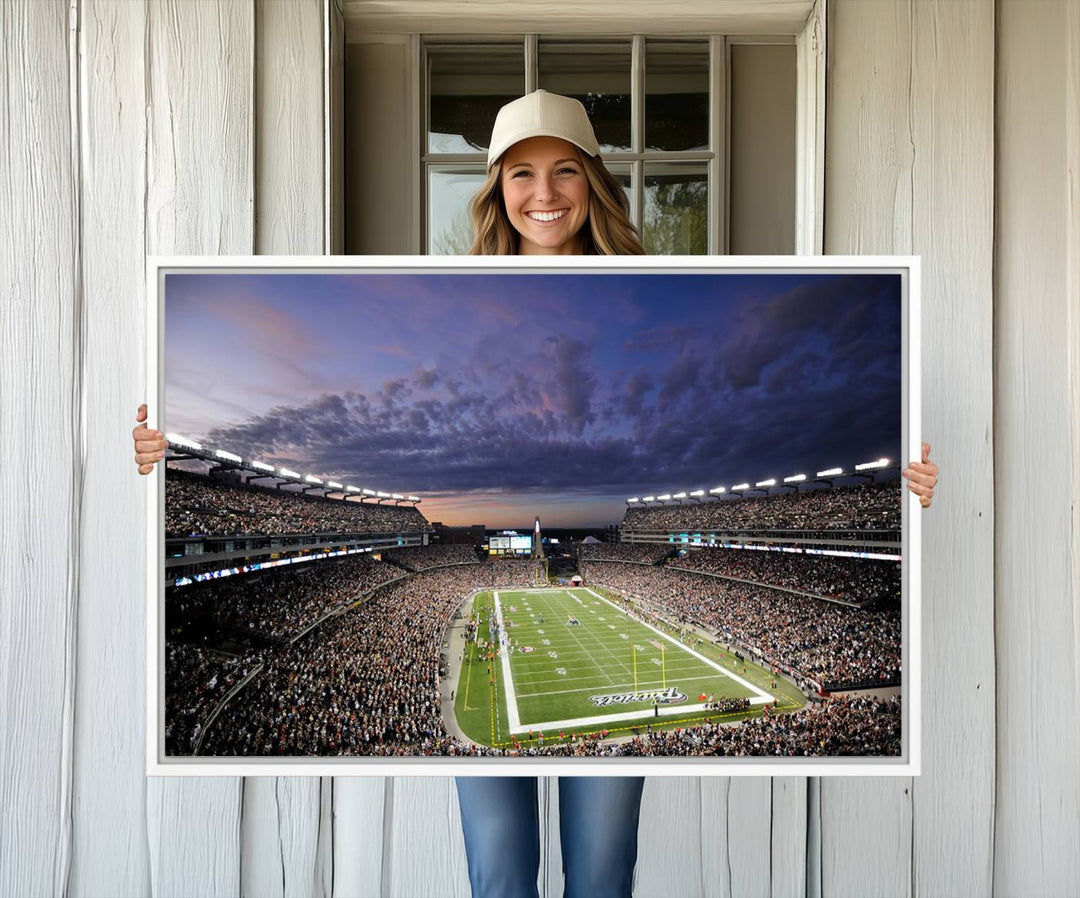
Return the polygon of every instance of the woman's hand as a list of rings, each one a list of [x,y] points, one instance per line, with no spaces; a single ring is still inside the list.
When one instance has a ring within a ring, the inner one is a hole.
[[[918,496],[923,508],[928,508],[931,504],[937,482],[938,472],[938,466],[929,460],[930,445],[922,442],[922,462],[913,462],[901,472],[902,476],[908,480],[908,486],[911,491]]]
[[[132,430],[135,452],[135,460],[140,474],[145,475],[152,471],[155,463],[163,459],[168,443],[160,431],[149,430],[145,423],[147,416],[147,404],[141,404],[138,409],[136,420],[141,423]]]

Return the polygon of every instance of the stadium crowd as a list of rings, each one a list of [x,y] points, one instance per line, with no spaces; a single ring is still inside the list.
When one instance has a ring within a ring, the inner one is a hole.
[[[860,604],[883,602],[899,603],[901,594],[900,563],[896,561],[884,561],[782,552],[711,548],[690,551],[690,553],[669,563],[670,567],[770,585]]]
[[[432,545],[388,550],[384,554],[385,558],[411,571],[419,571],[441,566],[457,564],[479,563],[480,559],[474,547],[458,543],[448,545]]]
[[[547,585],[547,575],[542,560],[530,557],[496,556],[489,556],[484,569],[490,574],[490,579],[485,577],[484,585],[492,588],[529,587]]]
[[[671,505],[629,505],[621,525],[623,530],[736,531],[819,530],[898,530],[901,525],[901,488],[899,479],[883,482],[796,491],[762,497],[730,498],[707,502]]]
[[[647,731],[623,742],[605,743],[598,734],[566,734],[564,739],[549,737],[544,744],[532,744],[508,749],[479,746],[447,736],[425,740],[416,746],[382,745],[370,753],[385,756],[524,757],[688,757],[711,756],[744,757],[835,757],[898,756],[901,752],[901,698],[839,697],[787,714],[766,714],[734,723],[710,722],[668,730],[642,727]]]
[[[900,681],[901,620],[898,610],[873,611],[842,606],[753,584],[728,581],[669,567],[608,564],[583,565],[582,573],[587,583],[602,585],[659,609],[670,619],[693,623],[756,652],[765,663],[789,669],[811,680],[833,684],[834,688],[849,684],[873,683],[882,685]]]
[[[166,591],[166,612],[169,625],[196,622],[208,616],[220,627],[274,642],[284,642],[329,612],[384,582],[408,575],[401,569],[363,554],[328,560],[316,560],[252,574],[202,582]]]
[[[708,724],[670,731],[659,731],[623,744],[620,756],[669,756],[697,755],[740,757],[885,756],[898,756],[901,752],[901,702],[900,698],[838,697],[817,706],[786,714],[770,714],[745,720],[737,725]]]
[[[230,658],[197,645],[169,641],[165,651],[165,739],[166,753],[172,755],[192,753],[206,719],[219,702],[234,684],[243,678],[257,661],[257,656],[253,655],[242,658]]]
[[[762,716],[737,725],[708,723],[671,732],[657,731],[614,745],[591,738],[505,752],[460,741],[448,733],[441,716],[440,669],[447,658],[439,653],[449,619],[473,590],[547,584],[546,568],[541,558],[490,556],[482,564],[469,546],[431,546],[388,550],[384,562],[363,554],[169,589],[166,598],[166,748],[170,754],[189,754],[202,733],[205,755],[416,755],[495,756],[518,753],[563,756],[896,754],[899,750],[899,702],[835,701],[790,715]],[[754,653],[761,661],[831,685],[900,681],[900,613],[850,608],[768,588],[760,582],[829,595],[888,597],[898,592],[891,565],[760,552],[699,551],[674,564],[656,566],[670,547],[624,543],[583,548],[582,575],[643,603],[645,615],[695,623]],[[412,531],[429,528],[417,508],[350,503],[217,482],[170,469],[166,481],[169,533],[236,535],[274,533]],[[888,484],[647,511],[673,512],[685,530],[688,513],[725,507],[726,521],[769,528],[899,527],[898,486]],[[234,659],[189,642],[207,625],[258,638],[268,644]],[[260,661],[265,667],[201,734],[208,715],[230,688]],[[367,592],[371,595],[359,606],[327,619],[299,639],[297,634]],[[886,510],[853,515],[848,503]],[[741,710],[721,699],[717,712]],[[862,582],[873,567],[881,582]],[[756,583],[717,579],[704,572]]]
[[[666,545],[631,543],[583,543],[580,548],[579,555],[579,561],[619,561],[646,564],[655,564],[672,552],[672,546]]]
[[[894,754],[898,751],[899,705],[894,708],[895,723],[876,706],[869,711],[857,702],[827,702],[824,708],[747,721],[735,727],[705,724],[668,733],[657,732],[612,746],[593,738],[510,751],[480,747],[449,736],[440,717],[439,650],[448,620],[465,597],[479,586],[475,565],[432,570],[383,586],[358,608],[330,619],[293,644],[270,648],[218,669],[207,651],[189,646],[169,645],[168,746],[173,753],[189,754],[198,737],[201,722],[236,678],[244,675],[258,657],[266,664],[262,672],[223,710],[204,737],[203,755],[262,755],[501,756],[507,754],[569,756],[702,755],[791,755]],[[641,594],[644,575],[702,581],[709,578],[626,565],[636,575],[633,592]],[[671,598],[658,589],[649,590],[654,598]],[[618,565],[601,565],[605,572]]]
[[[374,754],[390,744],[410,753],[425,740],[446,738],[441,719],[439,685],[439,647],[452,612],[476,586],[476,571],[471,566],[440,568],[382,588],[358,609],[331,619],[288,648],[267,656],[265,669],[245,688],[243,696],[227,705],[205,737],[205,755],[301,755]]]
[[[227,482],[166,467],[165,526],[167,538],[195,536],[268,536],[299,533],[343,533],[410,532],[430,530],[430,526],[415,506],[384,505],[307,495],[297,492]]]

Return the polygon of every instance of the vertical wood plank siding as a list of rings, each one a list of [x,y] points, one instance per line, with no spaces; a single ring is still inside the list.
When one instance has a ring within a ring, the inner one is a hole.
[[[1077,100],[1080,18],[1068,3],[999,3],[997,124],[996,373],[996,636],[998,673],[997,794],[994,840],[994,889],[998,894],[1076,895],[1080,884],[1080,728],[1078,571],[1080,532],[1076,529],[1080,450],[1076,442],[1078,409],[1075,403],[1080,351],[1076,338],[1080,305],[1076,277],[1080,248],[1077,243],[1079,153]]]
[[[324,251],[323,124],[323,12],[321,0],[263,0],[255,5],[254,94],[254,251],[258,254],[297,255],[320,254]],[[318,853],[323,791],[319,777],[249,777],[245,780],[242,825],[241,894],[261,898],[300,896],[320,898],[329,894],[331,853]]]
[[[144,482],[133,473],[128,433],[135,405],[145,398],[143,254],[323,253],[341,230],[330,208],[341,182],[325,119],[342,105],[332,75],[340,61],[341,19],[338,1],[9,0],[0,13],[4,114],[0,118],[0,356],[0,896],[467,896],[469,892],[455,787],[452,778],[146,778],[143,773]],[[1080,338],[1080,3],[829,0],[825,250],[831,253],[915,253],[923,258],[923,429],[944,472],[935,508],[923,517],[923,774],[919,779],[649,779],[643,800],[636,896],[1075,894],[1080,866]],[[556,780],[542,782],[542,894],[562,895]]]
[[[871,4],[832,1],[828,5],[825,218],[824,250],[826,254],[910,254],[912,250],[912,167],[915,150],[911,136],[911,9],[908,3]],[[900,778],[867,780],[821,778],[820,787],[820,867],[822,895],[858,898],[911,893],[911,779]],[[924,384],[924,404],[930,390]]]
[[[826,143],[826,253],[912,253],[922,256],[923,433],[944,473],[939,499],[923,519],[923,777],[908,781],[821,781],[822,894],[988,894],[991,888],[994,775],[993,531],[992,352],[994,5],[950,2],[878,4],[830,2],[828,129]]]
[[[146,6],[121,0],[95,0],[79,4],[81,263],[85,313],[83,375],[85,477],[79,561],[80,590],[76,691],[72,868],[68,883],[69,895],[133,898],[151,893],[146,821],[145,736],[145,525],[144,481],[134,470],[130,432],[136,407],[144,400],[145,342],[144,272],[147,117]]]
[[[254,4],[246,0],[223,3],[191,3],[177,0],[147,5],[150,68],[147,205],[147,251],[152,254],[250,254],[254,248],[253,209],[253,94]],[[243,782],[238,778],[153,778],[147,779],[147,811],[153,895],[235,896],[241,889],[241,831]]]
[[[81,306],[77,261],[77,179],[72,167],[75,138],[69,89],[69,23],[67,3],[57,2],[5,5],[0,22],[3,113],[0,117],[0,175],[4,184],[0,215],[0,450],[0,717],[4,735],[0,745],[0,893],[14,895],[50,895],[64,888],[70,850],[71,731],[73,718],[79,495],[82,466],[79,353]],[[52,472],[47,498],[40,479]]]
[[[912,781],[914,894],[960,897],[991,894],[995,758],[994,573],[993,331],[994,151],[994,4],[977,2],[912,4],[911,126],[914,149],[913,176],[912,252],[922,256],[923,432],[943,472],[940,498],[923,518],[923,649],[922,776]]]
[[[470,893],[456,788],[453,778],[412,777],[398,776],[388,780],[392,799],[386,819],[385,840],[383,844],[383,894],[397,898],[468,898]],[[347,839],[352,834],[340,833]]]

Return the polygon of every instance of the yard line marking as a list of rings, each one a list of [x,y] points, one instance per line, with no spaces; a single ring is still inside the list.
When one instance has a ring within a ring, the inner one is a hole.
[[[712,667],[749,689],[763,701],[771,701],[772,697],[756,686],[724,668],[718,663],[704,656],[655,627],[643,621],[632,619],[656,633],[670,643]],[[586,587],[585,590],[597,598],[617,609],[619,607],[591,589]]]
[[[521,731],[516,695],[510,668],[510,654],[507,646],[507,651],[500,652],[499,656],[504,677],[504,687],[506,696],[508,723],[511,733]],[[493,593],[496,620],[500,629],[505,632],[500,601],[499,593],[496,589]]]

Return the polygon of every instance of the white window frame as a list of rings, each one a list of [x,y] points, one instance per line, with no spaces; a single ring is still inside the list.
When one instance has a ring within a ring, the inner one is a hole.
[[[727,254],[728,215],[730,46],[737,43],[796,44],[796,255],[817,255],[823,252],[825,81],[825,0],[814,0],[808,15],[797,28],[778,28],[777,32],[763,36],[732,33],[730,16],[725,22],[730,33],[710,36],[710,144],[715,150],[704,152],[641,154],[643,135],[643,103],[632,101],[632,153],[612,156],[612,162],[633,162],[634,201],[633,220],[640,224],[644,200],[642,169],[653,157],[667,161],[708,159],[709,232],[707,246],[709,254]],[[539,35],[561,38],[560,28],[537,27],[535,32],[468,34],[445,33],[446,19],[431,22],[431,34],[423,27],[409,35],[410,59],[410,144],[412,201],[409,208],[410,252],[424,254],[428,243],[425,175],[427,162],[475,162],[475,156],[452,154],[427,154],[426,42],[504,42],[517,39],[524,41],[526,92],[536,89]],[[687,38],[686,32],[669,34],[649,28],[632,37],[632,97],[644,97],[639,79],[643,78],[645,38]],[[565,36],[587,40],[619,36],[575,29]],[[747,21],[760,4],[746,0]]]

